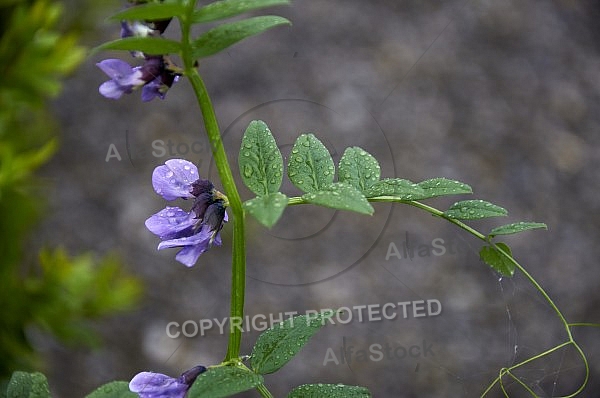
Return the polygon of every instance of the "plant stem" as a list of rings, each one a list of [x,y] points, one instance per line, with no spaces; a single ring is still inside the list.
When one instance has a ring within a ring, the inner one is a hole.
[[[184,63],[184,73],[189,78],[202,114],[205,127],[219,176],[229,203],[233,218],[232,278],[230,319],[242,319],[244,310],[246,261],[245,254],[245,236],[244,213],[241,199],[238,192],[222,141],[219,127],[213,106],[205,86],[195,66],[195,61],[192,56],[190,36],[191,24],[191,15],[194,9],[195,1],[189,0],[187,16],[181,20],[182,43],[182,51],[181,56]],[[227,361],[238,358],[240,354],[241,338],[241,328],[230,328],[227,352],[224,360]]]
[[[185,71],[191,82],[202,112],[205,126],[219,175],[229,202],[233,216],[233,241],[232,264],[232,282],[230,319],[243,319],[245,287],[245,238],[244,213],[241,201],[222,142],[218,125],[213,107],[205,86],[196,69],[187,65]],[[231,328],[229,336],[229,342],[225,360],[230,360],[239,357],[241,341],[241,328]]]

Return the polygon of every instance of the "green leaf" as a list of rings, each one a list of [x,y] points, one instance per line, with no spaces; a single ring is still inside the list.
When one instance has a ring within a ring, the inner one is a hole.
[[[362,192],[366,191],[380,179],[381,170],[378,161],[370,154],[361,148],[357,147],[350,147],[345,150],[339,164],[339,181],[346,183],[356,188]]]
[[[483,261],[490,266],[495,270],[503,275],[503,276],[512,277],[515,269],[515,265],[500,252],[499,250],[492,246],[484,246],[480,251],[480,256]],[[510,249],[506,244],[502,243],[496,243],[495,245],[507,253],[512,256],[512,253]]]
[[[149,55],[160,55],[174,53],[179,53],[181,47],[179,42],[163,38],[147,37],[129,37],[105,43],[93,49],[91,54],[104,50],[116,50],[139,51]]]
[[[186,395],[187,398],[219,398],[228,397],[235,394],[252,389],[263,383],[263,377],[252,372],[237,367],[229,366],[222,366],[220,367],[210,368],[205,372],[199,375]]]
[[[333,398],[368,398],[372,396],[367,388],[356,386],[351,386],[340,384],[307,384],[295,388],[288,394],[287,398],[320,398],[324,397]]]
[[[272,373],[278,370],[291,360],[303,347],[316,332],[325,325],[325,321],[333,316],[334,310],[313,315],[300,315],[277,324],[268,329],[259,336],[254,346],[250,360],[251,367],[256,373],[263,374],[267,374]]]
[[[47,380],[43,374],[38,372],[30,373],[19,371],[15,371],[12,375],[7,388],[6,393],[7,398],[47,398],[51,397]]]
[[[345,183],[333,183],[319,191],[306,193],[302,197],[306,202],[326,207],[337,209],[357,212],[363,214],[369,215],[373,214],[374,209],[363,194],[357,189]]]
[[[240,173],[245,184],[251,191],[257,195],[265,195],[278,192],[282,182],[283,174],[283,160],[274,138],[267,125],[262,121],[252,121],[248,126],[242,138],[238,161],[239,165]]]
[[[244,39],[261,33],[271,28],[282,25],[290,25],[290,21],[285,18],[277,16],[259,16],[235,22],[223,24],[209,30],[203,34],[193,42],[193,51],[192,55],[195,59],[209,56],[219,52]]]
[[[287,205],[288,201],[287,196],[280,192],[267,195],[256,197],[243,203],[243,205],[245,210],[254,217],[262,224],[270,229],[278,221]]]
[[[492,203],[481,200],[467,200],[463,201],[457,202],[443,213],[448,217],[463,220],[470,220],[501,216],[505,216],[508,214],[505,209]]]
[[[488,236],[492,237],[498,235],[507,235],[519,233],[527,230],[538,229],[547,229],[547,225],[543,223],[533,222],[518,222],[505,225],[492,229]]]
[[[125,381],[114,381],[101,386],[85,397],[88,398],[138,398],[138,394],[134,393],[129,390],[129,383]]]
[[[304,192],[316,192],[321,190],[332,184],[334,179],[335,169],[333,160],[327,148],[311,133],[299,135],[292,149],[288,162],[288,168],[287,172],[290,180],[294,185]]]
[[[380,196],[392,196],[400,200],[416,200],[421,198],[426,195],[425,191],[418,185],[408,180],[395,178],[393,179],[384,179],[375,183],[366,191],[365,196],[369,198]]]
[[[172,2],[168,3],[150,3],[127,8],[114,14],[108,19],[117,21],[126,20],[148,20],[152,21],[171,18],[172,17],[180,17],[185,15],[185,6],[179,2]]]
[[[464,183],[457,181],[444,178],[434,178],[417,183],[425,192],[425,196],[418,199],[420,200],[446,195],[465,194],[471,194],[472,190],[470,186]]]
[[[192,23],[198,23],[209,22],[217,20],[229,18],[246,12],[277,5],[286,5],[291,3],[287,0],[223,0],[221,1],[216,1],[200,8],[193,13],[192,18]]]

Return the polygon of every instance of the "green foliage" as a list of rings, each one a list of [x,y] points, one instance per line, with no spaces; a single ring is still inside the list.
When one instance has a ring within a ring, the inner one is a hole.
[[[114,256],[107,256],[96,262],[90,253],[70,258],[62,248],[53,251],[45,250],[40,253],[41,276],[26,279],[23,286],[29,301],[39,303],[32,310],[32,318],[36,324],[65,341],[73,342],[94,343],[96,339],[92,329],[86,325],[86,320],[95,319],[105,315],[130,309],[140,296],[141,286],[138,280],[124,272],[121,262]]]
[[[506,216],[508,213],[504,208],[483,200],[467,200],[463,201],[457,202],[444,212],[447,217],[460,220],[473,220],[491,217]]]
[[[210,22],[222,19],[230,18],[243,13],[277,5],[287,5],[291,3],[287,0],[221,0],[206,5],[198,9],[193,13],[192,18],[193,23],[201,23]]]
[[[480,251],[480,256],[483,261],[495,270],[505,276],[512,277],[514,274],[515,264],[506,257],[499,249],[503,251],[507,254],[512,257],[512,253],[509,247],[503,243],[496,243],[495,246],[484,246]]]
[[[381,172],[380,166],[377,160],[370,154],[361,148],[357,147],[346,148],[338,165],[339,181],[350,185],[362,192],[368,191],[375,183],[379,181]]]
[[[115,381],[106,384],[98,388],[84,398],[139,398],[138,394],[134,393],[129,390],[129,383],[124,381]]]
[[[274,325],[262,333],[257,340],[255,344],[250,358],[252,370],[257,373],[262,374],[269,374],[278,370],[290,361],[303,347],[313,335],[325,325],[325,321],[333,316],[334,312],[330,311],[312,315],[303,315],[297,316]]]
[[[288,204],[288,199],[286,195],[280,192],[276,192],[268,195],[256,197],[247,201],[243,205],[245,210],[259,221],[260,223],[269,228],[276,224]]]
[[[343,385],[344,384],[322,384],[309,384],[296,387],[288,394],[287,398],[320,398],[324,397],[333,398],[367,398],[371,397],[369,390],[363,387]]]
[[[139,51],[152,55],[158,55],[177,54],[185,58],[189,56],[195,59],[207,57],[222,51],[240,41],[259,34],[274,27],[291,24],[288,19],[278,16],[268,15],[253,17],[219,25],[206,31],[199,36],[184,45],[176,41],[154,37],[130,37],[116,40],[102,44],[94,49],[93,53],[102,50],[116,50]],[[117,12],[109,19],[114,20],[162,20],[172,18],[179,18],[181,27],[229,18],[247,12],[272,6],[290,4],[285,0],[224,0],[211,3],[195,9],[180,1],[151,2]]]
[[[326,186],[315,192],[310,192],[301,196],[308,203],[336,209],[352,211],[367,215],[373,214],[374,210],[364,195],[357,189],[345,183],[337,182]]]
[[[242,138],[241,147],[238,160],[240,173],[245,184],[252,192],[259,196],[266,195],[278,192],[282,183],[283,171],[283,160],[274,138],[267,125],[261,121],[252,121],[247,128]]]
[[[425,192],[424,196],[417,198],[420,200],[446,195],[467,194],[471,194],[472,190],[470,186],[464,183],[457,181],[444,178],[434,178],[417,183]]]
[[[178,53],[181,49],[181,45],[178,41],[155,37],[127,37],[105,43],[97,47],[93,51],[93,53],[104,50],[114,50],[141,51],[149,55],[157,55],[174,53]]]
[[[131,308],[140,291],[139,283],[123,273],[116,257],[94,260],[91,254],[71,258],[62,250],[45,250],[37,263],[34,255],[27,255],[32,261],[24,261],[24,250],[31,252],[29,240],[32,228],[43,214],[50,187],[35,178],[35,172],[49,160],[58,147],[55,124],[47,108],[47,101],[61,92],[63,79],[78,66],[84,57],[85,50],[77,44],[77,35],[73,32],[62,32],[56,25],[64,23],[62,7],[56,2],[48,0],[16,1],[13,5],[2,4],[2,24],[0,30],[0,167],[0,301],[4,307],[0,322],[0,378],[8,377],[14,369],[31,369],[38,365],[38,359],[28,341],[25,332],[27,328],[38,328],[52,333],[59,339],[74,342],[97,342],[87,326],[88,321],[112,312]],[[35,381],[39,376],[31,376]]]
[[[489,237],[493,237],[499,235],[505,235],[514,234],[529,230],[536,229],[547,229],[547,225],[543,223],[531,222],[518,222],[505,225],[492,229],[488,235]]]
[[[13,373],[6,390],[6,398],[49,398],[51,397],[47,380],[45,376],[39,372],[29,373],[18,371]]]
[[[222,398],[255,388],[263,383],[263,377],[247,370],[232,366],[221,366],[210,368],[205,372],[199,375],[186,395],[189,398]]]
[[[314,135],[309,133],[300,135],[293,146],[288,162],[288,168],[287,172],[290,180],[297,188],[304,192],[317,192],[325,189],[333,183],[335,174],[335,168],[333,160],[327,148]]]
[[[289,25],[290,21],[282,17],[276,16],[258,16],[235,22],[222,24],[206,32],[193,42],[193,50],[192,54],[194,58],[204,58],[215,54],[246,38],[259,34],[274,27],[285,25]]]
[[[413,200],[425,197],[426,195],[425,190],[418,185],[408,180],[396,178],[391,179],[384,179],[376,182],[367,189],[365,193],[367,198],[372,198],[380,196],[390,196],[395,198],[398,200]]]

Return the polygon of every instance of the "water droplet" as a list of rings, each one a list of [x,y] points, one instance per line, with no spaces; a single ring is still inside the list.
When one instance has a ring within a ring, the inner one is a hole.
[[[174,175],[173,171],[169,170],[165,175],[166,178],[170,178]]]

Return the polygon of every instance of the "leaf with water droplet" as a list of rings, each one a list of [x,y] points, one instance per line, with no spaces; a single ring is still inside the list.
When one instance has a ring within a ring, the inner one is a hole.
[[[393,179],[384,179],[377,182],[366,191],[365,196],[369,198],[380,196],[392,196],[396,199],[401,200],[414,200],[419,199],[425,195],[425,191],[419,185],[404,179],[395,178]]]
[[[85,397],[88,398],[138,398],[137,394],[130,391],[129,388],[129,383],[125,381],[114,381],[101,386]]]
[[[491,237],[498,235],[505,235],[514,234],[529,230],[536,229],[547,229],[547,225],[543,223],[533,222],[517,222],[497,227],[491,230],[488,236]]]
[[[369,215],[373,214],[374,209],[363,194],[357,189],[345,183],[337,182],[325,187],[321,190],[316,192],[311,192],[301,196],[306,202],[322,206],[336,209],[352,211],[363,214]]]
[[[221,366],[219,367],[209,368],[207,371],[199,375],[186,395],[187,398],[221,398],[228,397],[235,394],[252,389],[263,383],[263,377],[260,375],[247,370],[232,366]]]
[[[49,398],[51,397],[47,380],[43,374],[38,372],[29,373],[20,371],[15,371],[12,375],[6,390],[6,398]]]
[[[287,196],[280,192],[278,192],[263,196],[259,196],[245,202],[244,205],[244,209],[261,223],[268,228],[271,228],[278,221],[282,214],[288,203]]]
[[[467,200],[463,201],[457,202],[443,213],[448,217],[461,220],[472,220],[492,217],[505,216],[509,213],[504,208],[483,200]]]
[[[459,181],[443,178],[435,178],[423,181],[417,184],[425,191],[424,196],[414,199],[419,200],[426,199],[445,195],[466,194],[472,194],[472,188],[468,185]]]
[[[326,324],[327,320],[333,316],[334,311],[328,311],[312,315],[302,315],[287,319],[280,323],[273,325],[259,336],[253,348],[250,360],[251,367],[256,373],[263,374],[269,374],[278,370],[290,361],[303,347],[314,334]]]
[[[296,141],[292,149],[293,156],[290,156],[288,163],[288,176],[291,182],[298,188],[304,192],[316,192],[331,184],[334,180],[335,168],[333,160],[329,152],[322,142],[313,135],[309,133],[300,135]]]
[[[370,154],[361,148],[357,147],[350,147],[345,150],[340,161],[338,166],[339,174],[339,181],[346,183],[356,188],[362,192],[365,192],[380,179],[381,170],[378,161]]]
[[[245,185],[256,195],[269,195],[267,194],[278,192],[282,182],[283,168],[283,160],[274,138],[267,125],[261,121],[252,121],[248,126],[243,136],[238,160],[240,172]]]
[[[495,270],[500,273],[504,276],[511,277],[514,275],[515,266],[514,263],[507,258],[494,246],[484,246],[480,251],[480,257],[482,261],[483,261]],[[496,243],[495,245],[502,250],[508,254],[512,257],[512,253],[510,249],[506,244],[502,243]]]
[[[333,398],[369,398],[371,395],[368,389],[364,387],[339,384],[305,384],[307,385],[302,385],[295,388],[288,394],[287,398],[320,398],[324,397]]]

